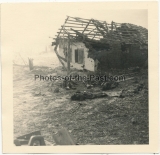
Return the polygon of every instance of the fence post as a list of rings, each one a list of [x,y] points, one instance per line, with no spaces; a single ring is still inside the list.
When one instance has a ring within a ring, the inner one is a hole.
[[[32,70],[33,70],[33,59],[29,58],[28,57],[29,63],[29,69]]]

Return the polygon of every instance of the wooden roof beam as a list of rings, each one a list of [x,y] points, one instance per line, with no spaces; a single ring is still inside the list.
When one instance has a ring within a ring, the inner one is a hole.
[[[66,19],[64,24],[63,24],[62,28],[63,29],[64,26],[69,18],[68,16],[67,19]],[[60,33],[61,33],[61,30],[57,37],[58,38]]]
[[[101,35],[97,35],[97,32],[93,37],[92,39],[96,38],[94,37],[97,36],[103,36]],[[91,35],[90,33],[89,35]]]
[[[107,22],[105,21],[104,23],[106,28],[107,34],[109,30]]]
[[[74,25],[85,25],[85,24],[83,24],[82,23],[80,24],[80,23],[72,23],[72,22],[67,22],[66,24],[74,24]],[[87,25],[87,24],[86,24]]]
[[[69,17],[75,19],[88,20],[88,21],[92,19],[88,19],[77,17]],[[105,21],[93,19],[96,21],[103,22]]]
[[[92,20],[90,20],[84,29],[82,33],[83,34],[85,30],[86,30],[89,25],[91,21]],[[89,29],[89,28],[88,27],[88,29]]]
[[[79,21],[75,20],[67,20],[69,21],[81,23],[89,23],[85,21],[83,21],[77,20]]]
[[[89,21],[91,19],[87,19],[78,17],[71,17],[69,18],[78,19],[85,20]]]
[[[104,38],[105,36],[104,30],[102,30],[98,27],[98,23],[96,23],[100,21],[98,21],[92,20],[93,23],[97,29],[97,31],[99,31]],[[102,23],[101,22],[101,24],[102,24]],[[102,34],[102,32],[103,32],[103,33]]]
[[[95,28],[91,30],[88,34],[92,33],[94,30],[97,30],[97,28]]]
[[[96,34],[87,34],[83,33],[83,35],[80,31],[79,33],[78,31],[71,28],[71,30],[72,30],[78,35],[84,36],[93,35],[91,36],[95,35],[96,35]],[[97,36],[101,36],[103,35],[98,35],[98,33]]]
[[[84,24],[75,22],[76,23],[68,22],[65,24],[69,24],[73,25],[71,24],[78,25],[87,25],[87,23]],[[90,26],[94,26],[94,24],[90,23]]]
[[[65,29],[68,31],[73,31],[70,29]],[[76,30],[79,31],[84,31],[82,30]],[[89,30],[84,30],[87,31],[91,31]],[[61,30],[61,29],[57,29],[60,30]],[[62,30],[63,30],[64,29],[62,29]]]
[[[72,26],[66,25],[65,26],[65,27],[76,28],[86,28],[84,27]],[[89,29],[91,29],[90,27]],[[61,25],[61,27],[62,27],[62,26]]]
[[[87,36],[102,36],[103,37],[101,34],[87,34]]]

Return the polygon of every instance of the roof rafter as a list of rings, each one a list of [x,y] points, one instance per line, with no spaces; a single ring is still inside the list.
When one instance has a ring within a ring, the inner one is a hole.
[[[67,17],[64,23],[61,27],[57,33],[59,34],[57,36],[56,34],[57,40],[59,37],[63,38],[71,36],[74,39],[78,41],[83,41],[88,38],[89,39],[93,40],[97,40],[106,39],[106,40],[111,42],[114,41],[119,41],[123,42],[125,40],[126,43],[131,42],[129,43],[136,42],[137,39],[138,41],[138,42],[147,44],[146,43],[148,42],[148,30],[140,26],[134,25],[135,24],[123,23],[117,23],[112,21],[111,23],[108,23],[105,21],[96,20],[91,18],[92,19],[85,19],[77,17],[73,17],[67,16]]]

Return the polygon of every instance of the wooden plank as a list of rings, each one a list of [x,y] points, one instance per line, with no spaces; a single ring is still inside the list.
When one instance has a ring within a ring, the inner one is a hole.
[[[64,58],[59,55],[58,56],[59,58],[66,62],[67,62],[67,59]]]
[[[106,21],[98,20],[92,18],[91,20],[96,22],[103,23]]]
[[[96,30],[98,29],[96,28],[92,29],[88,34],[93,33],[95,32],[95,33],[100,31]]]
[[[113,20],[111,23],[111,30],[113,33]]]
[[[67,22],[66,25],[68,24],[69,25],[77,25],[86,26],[88,24],[86,23],[82,23],[75,21],[75,23],[73,22]],[[91,23],[90,26],[94,26],[95,25]],[[70,21],[69,19],[68,21]]]
[[[69,33],[64,27],[64,30],[65,34],[72,37],[73,38],[74,38],[76,37],[70,34],[72,34],[76,35],[75,31],[74,33]]]
[[[70,29],[65,29],[68,31],[73,31]],[[84,31],[82,30],[77,30],[80,31]],[[85,31],[89,31],[91,30],[87,30]],[[60,30],[62,29],[57,29]]]
[[[70,37],[68,37],[68,48],[67,61],[67,72],[69,76],[70,70]]]
[[[88,20],[93,20],[97,21],[101,23],[102,22],[103,23],[105,21],[93,19],[88,19],[77,17],[71,17],[71,18],[84,20],[90,21]]]
[[[66,35],[67,33],[70,41],[70,35],[73,39],[74,38],[76,37],[70,34],[72,33],[69,33],[64,27],[64,31],[66,32]],[[73,34],[74,34],[74,33],[73,32]],[[76,35],[76,34],[75,33],[75,35]]]
[[[99,36],[95,36],[94,38],[100,39],[99,38]],[[89,39],[92,39],[93,37],[89,36]],[[103,37],[102,35],[101,37]]]
[[[90,20],[84,29],[82,33],[83,34],[85,30],[86,30],[89,25],[91,21],[92,20]],[[88,27],[88,29],[89,29],[89,28]]]
[[[76,144],[73,139],[73,138],[68,131],[64,128],[60,130],[55,134],[53,134],[53,138],[57,146],[58,145],[76,145]]]
[[[71,17],[69,18],[78,19],[85,20],[89,21],[91,19],[87,19],[78,17]]]
[[[66,19],[64,24],[63,24],[62,28],[63,30],[63,28],[65,24],[69,18],[68,16],[67,19]],[[62,29],[58,34],[57,38],[58,38],[60,33],[61,33]]]
[[[87,31],[89,31],[93,29],[94,28],[91,28],[87,27],[85,31],[89,30]],[[90,25],[89,24],[89,26],[90,26]]]
[[[98,35],[96,36],[102,36],[100,32],[97,32],[97,34],[96,33],[94,34],[90,34],[84,33],[84,35],[91,36]],[[75,33],[68,33],[71,34],[77,34]]]
[[[68,21],[81,23],[86,23],[87,24],[89,22],[80,21],[74,20],[76,21],[72,20],[68,20]]]
[[[102,33],[98,34],[85,34],[88,36],[102,36],[102,37],[104,36],[100,34]]]
[[[104,31],[101,30],[98,25],[100,24],[100,25],[104,23],[99,23],[99,21],[92,20],[93,23],[97,29],[97,31],[99,31],[104,38],[105,36]]]
[[[89,34],[97,34],[97,33],[101,34],[102,33],[98,31],[94,31],[91,33]]]
[[[57,51],[58,43],[54,49],[55,52],[57,56],[63,67],[67,70],[67,69],[64,64],[63,62],[59,57],[59,55]]]
[[[91,30],[88,34],[92,33],[94,30],[97,30],[97,28],[95,28]]]
[[[72,26],[66,26],[64,27],[76,28],[86,28],[84,27]],[[61,25],[61,27],[62,27],[62,26]]]
[[[91,38],[94,39],[95,37],[96,36],[103,36],[101,35],[97,35],[97,33]],[[91,35],[90,33],[89,35]]]
[[[29,58],[28,57],[29,65],[29,69],[32,70],[33,70],[34,66],[33,68],[33,59]]]
[[[108,31],[108,26],[107,22],[104,22],[104,23],[106,27],[107,32],[108,34],[109,29]]]
[[[72,22],[67,22],[66,24],[71,24],[71,25],[74,24],[74,25],[85,25],[85,24],[82,24],[82,23],[81,24],[76,22],[75,23],[72,23]],[[87,25],[87,24],[86,25]]]
[[[89,34],[83,33],[83,34],[77,31],[78,30],[71,29],[76,33],[78,34],[76,35],[80,35],[85,37],[89,35],[94,36],[94,35],[99,36],[103,36],[99,34]]]
[[[80,26],[82,27],[76,26],[65,25],[65,27],[75,28],[79,28],[84,29],[85,27]],[[92,28],[87,28],[89,31],[89,29],[92,30]],[[61,25],[61,27],[62,27],[62,26]]]

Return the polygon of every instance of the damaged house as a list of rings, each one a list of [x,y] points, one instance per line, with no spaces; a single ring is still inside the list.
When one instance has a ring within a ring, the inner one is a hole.
[[[67,16],[66,20],[57,33],[55,40],[52,44],[59,60],[64,67],[69,71],[72,67],[81,70],[85,69],[94,72],[98,70],[103,70],[105,71],[111,69],[122,69],[132,67],[140,67],[144,66],[144,64],[148,62],[148,30],[140,26],[135,25],[127,23],[116,23],[112,21],[111,23],[107,23],[106,21],[102,21],[93,19],[86,19],[74,17]]]

